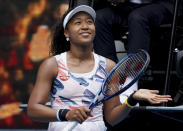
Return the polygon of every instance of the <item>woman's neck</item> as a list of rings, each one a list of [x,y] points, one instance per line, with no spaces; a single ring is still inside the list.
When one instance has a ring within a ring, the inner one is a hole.
[[[92,58],[92,51],[81,52],[75,51],[70,50],[69,52],[68,50],[68,57],[71,59],[73,59],[81,61],[87,60]]]
[[[92,50],[93,46],[82,48],[80,48],[72,46],[70,50],[69,52],[68,50],[68,56],[69,54],[70,58],[77,59],[81,61],[83,60],[87,60],[92,58]]]
[[[83,52],[71,51],[73,50],[67,52],[67,66],[69,70],[73,73],[87,73],[92,71],[94,67],[95,63],[94,56],[92,52],[92,51]]]

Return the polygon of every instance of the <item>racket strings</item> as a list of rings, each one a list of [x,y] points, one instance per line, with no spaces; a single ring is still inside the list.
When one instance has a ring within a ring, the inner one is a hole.
[[[106,84],[106,86],[104,92],[109,95],[114,94],[127,85],[137,76],[142,69],[146,63],[147,57],[145,54],[140,52],[135,55],[134,55],[129,58],[128,58],[120,64],[119,65],[107,81]]]

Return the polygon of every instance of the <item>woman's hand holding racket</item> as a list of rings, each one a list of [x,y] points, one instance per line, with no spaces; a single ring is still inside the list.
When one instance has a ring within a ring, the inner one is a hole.
[[[91,112],[91,111],[88,107],[82,106],[83,107],[79,107],[73,110],[69,111],[66,115],[66,119],[70,121],[78,121],[80,124],[85,121],[88,117],[92,117]]]

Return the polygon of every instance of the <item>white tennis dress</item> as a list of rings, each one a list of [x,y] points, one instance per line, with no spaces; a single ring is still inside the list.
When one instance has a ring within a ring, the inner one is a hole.
[[[53,82],[50,95],[51,101],[51,107],[54,109],[69,109],[71,110],[77,107],[83,106],[87,106],[97,93],[98,91],[101,87],[103,81],[106,76],[106,60],[105,58],[94,53],[93,53],[95,61],[94,67],[92,71],[84,74],[74,73],[70,72],[67,66],[67,52],[55,56],[57,62],[58,68],[58,74],[56,78]],[[103,119],[102,112],[102,105],[98,105],[100,106],[95,107],[92,112],[93,117],[89,117],[86,121],[81,124],[77,124],[79,125],[73,130],[76,131],[105,131],[106,129]],[[49,124],[48,131],[62,131],[64,128],[68,123],[69,122],[50,122]]]

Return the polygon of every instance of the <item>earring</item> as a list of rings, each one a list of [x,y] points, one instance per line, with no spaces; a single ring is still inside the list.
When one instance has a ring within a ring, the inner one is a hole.
[[[66,41],[69,41],[69,38],[67,36]]]

